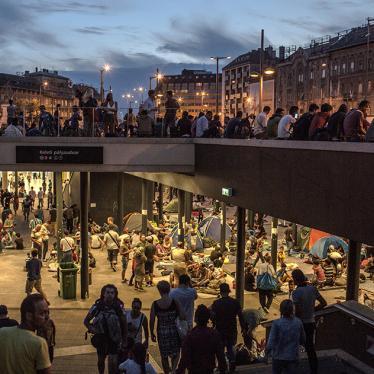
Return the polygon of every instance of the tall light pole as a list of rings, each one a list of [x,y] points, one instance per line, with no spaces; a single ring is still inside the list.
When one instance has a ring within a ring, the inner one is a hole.
[[[110,71],[110,66],[107,64],[105,64],[100,70],[100,99],[102,103],[104,100],[104,72],[106,72]]]
[[[210,58],[212,59],[210,60],[215,60],[216,62],[216,114],[218,114],[219,110],[219,70],[219,61],[223,59],[229,59],[232,57],[228,56],[215,56]],[[223,77],[222,79],[222,85],[223,83]]]
[[[369,62],[370,44],[370,30],[371,22],[373,22],[374,20],[374,18],[367,18],[367,47],[366,66],[366,82],[365,97],[367,100],[368,92],[369,73]]]
[[[43,104],[42,103],[42,89],[43,87],[43,91],[48,85],[48,83],[49,82],[45,81],[41,83],[39,91],[39,105]]]
[[[261,40],[260,59],[260,74],[259,93],[259,114],[262,110],[263,96],[263,69],[264,49],[264,31],[262,28],[261,33]]]
[[[149,78],[149,89],[152,89],[152,80],[155,79],[156,79],[156,88],[158,87],[159,83],[159,82],[163,77],[164,76],[160,73],[158,67],[155,74]]]

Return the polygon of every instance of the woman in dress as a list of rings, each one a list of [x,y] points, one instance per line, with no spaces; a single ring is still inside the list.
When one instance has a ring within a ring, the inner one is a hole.
[[[170,288],[170,284],[166,281],[160,281],[157,285],[161,298],[153,302],[151,309],[150,322],[151,338],[153,342],[156,342],[156,336],[154,332],[155,322],[157,316],[157,337],[163,368],[165,374],[174,373],[178,364],[180,353],[181,343],[178,332],[176,322],[177,317],[183,320],[186,318],[179,304],[169,296]],[[170,369],[169,357],[171,360],[171,367]]]

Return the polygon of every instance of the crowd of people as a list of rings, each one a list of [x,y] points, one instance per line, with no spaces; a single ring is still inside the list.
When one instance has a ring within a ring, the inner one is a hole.
[[[368,121],[370,110],[370,103],[366,100],[361,101],[356,108],[349,109],[347,104],[343,103],[335,113],[330,103],[324,103],[320,107],[315,103],[310,104],[308,112],[302,113],[297,106],[291,106],[286,114],[285,108],[277,108],[273,111],[268,105],[257,115],[251,114],[244,115],[243,111],[238,111],[234,117],[225,116],[222,124],[220,115],[211,113],[212,111],[201,112],[196,116],[181,110],[180,103],[174,98],[172,90],[167,92],[164,108],[165,113],[163,119],[158,115],[160,108],[156,103],[156,90],[149,90],[148,97],[140,106],[136,115],[131,107],[123,118],[119,120],[117,103],[114,99],[112,92],[108,93],[104,101],[100,104],[94,96],[93,90],[89,88],[83,92],[78,90],[76,94],[79,104],[72,107],[72,112],[70,118],[62,119],[59,104],[55,108],[53,113],[47,112],[45,105],[40,106],[38,116],[31,120],[24,118],[24,112],[18,112],[13,100],[9,100],[7,125],[1,129],[1,135],[10,137],[25,136],[95,136],[118,137],[171,137],[257,139],[279,139],[328,141],[369,142],[374,141],[374,124]]]

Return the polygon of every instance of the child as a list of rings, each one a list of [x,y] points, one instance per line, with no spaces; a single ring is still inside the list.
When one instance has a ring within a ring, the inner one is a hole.
[[[24,245],[23,238],[22,238],[20,233],[16,233],[16,240],[15,238],[16,249],[22,250],[23,248],[24,250]]]

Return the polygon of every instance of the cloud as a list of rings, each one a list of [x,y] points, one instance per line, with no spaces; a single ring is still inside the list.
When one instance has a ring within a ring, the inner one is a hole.
[[[166,60],[163,58],[153,54],[143,53],[136,53],[126,54],[119,52],[110,50],[105,53],[106,61],[112,65],[117,67],[124,68],[149,67],[147,66],[166,64]]]
[[[65,46],[51,33],[46,31],[42,31],[39,26],[35,24],[29,14],[28,9],[10,0],[1,0],[0,5],[0,46],[4,47],[11,45],[15,42],[30,47],[34,46],[57,47],[61,48]]]
[[[39,0],[27,5],[28,8],[34,11],[45,13],[58,13],[75,12],[79,12],[83,11],[87,13],[88,12],[102,12],[110,8],[109,6],[103,3],[95,4],[90,0],[89,4],[83,2],[75,1],[66,1],[68,2],[45,0]]]
[[[178,19],[171,20],[171,36],[158,35],[161,43],[157,51],[182,54],[197,59],[206,58],[217,55],[230,55],[235,56],[257,47],[258,43],[258,34],[249,34],[244,37],[239,35],[232,34],[223,27],[217,27],[218,22],[211,24],[207,22],[203,23],[196,22],[188,24]]]
[[[108,31],[104,28],[93,26],[85,26],[87,27],[78,28],[74,30],[76,32],[86,34],[103,35]]]

